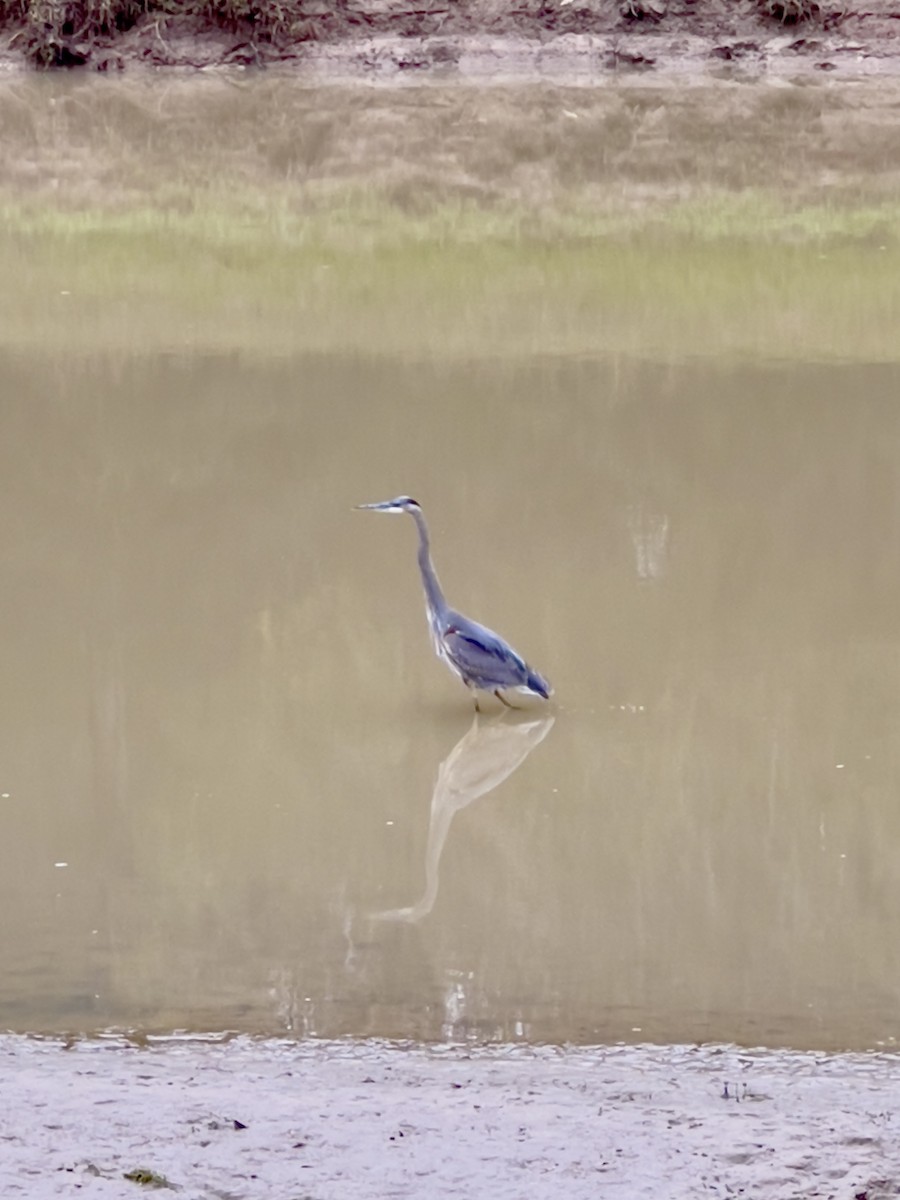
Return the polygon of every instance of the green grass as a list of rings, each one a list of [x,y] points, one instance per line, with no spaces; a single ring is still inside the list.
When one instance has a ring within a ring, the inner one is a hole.
[[[0,344],[83,353],[116,350],[148,351],[184,346],[202,350],[359,352],[431,356],[641,353],[668,356],[727,354],[878,360],[895,358],[900,294],[900,206],[787,208],[770,195],[705,196],[671,206],[627,213],[444,206],[413,216],[378,198],[350,190],[302,213],[286,203],[211,195],[187,213],[164,205],[111,212],[88,208],[72,211],[29,202],[2,205],[1,276],[17,283],[0,291]]]

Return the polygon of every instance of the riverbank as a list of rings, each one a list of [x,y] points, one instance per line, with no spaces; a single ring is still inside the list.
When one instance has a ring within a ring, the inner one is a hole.
[[[694,1200],[699,1196],[752,1196],[775,1200],[809,1197],[880,1200],[900,1194],[900,1080],[895,1055],[828,1055],[715,1047],[522,1048],[400,1047],[385,1043],[167,1040],[149,1046],[114,1040],[69,1042],[0,1037],[4,1106],[0,1167],[4,1196],[132,1198],[142,1179],[177,1189],[184,1200],[281,1200],[294,1195],[324,1200],[393,1197],[591,1198]]]
[[[900,5],[894,0],[878,0],[862,8],[832,0],[697,0],[689,5],[668,0],[528,0],[514,7],[491,0],[429,0],[413,5],[404,0],[188,0],[176,5],[154,0],[13,0],[0,6],[0,58],[10,64],[116,70],[138,65],[190,67],[296,65],[333,75],[412,74],[433,71],[482,76],[581,75],[595,78],[632,72],[695,74],[722,69],[756,72],[897,74],[900,61]]]

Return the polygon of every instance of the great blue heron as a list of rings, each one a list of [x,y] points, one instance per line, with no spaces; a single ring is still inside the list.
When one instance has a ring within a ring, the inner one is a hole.
[[[435,651],[475,694],[475,708],[480,712],[477,691],[490,691],[509,708],[516,708],[501,693],[501,689],[514,689],[532,693],[548,700],[553,689],[542,676],[531,668],[519,654],[497,634],[448,607],[431,560],[429,532],[420,505],[409,496],[401,496],[389,501],[359,505],[358,508],[388,513],[408,513],[415,520],[419,536],[418,559],[425,595],[428,620]]]

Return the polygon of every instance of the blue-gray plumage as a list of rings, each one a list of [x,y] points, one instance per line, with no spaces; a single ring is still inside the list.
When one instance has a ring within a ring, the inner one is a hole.
[[[539,673],[533,670],[517,652],[496,633],[462,615],[447,604],[431,561],[429,532],[421,509],[416,501],[405,495],[393,500],[356,506],[361,509],[392,513],[408,513],[416,522],[419,538],[418,561],[425,593],[428,621],[436,654],[476,693],[474,707],[479,708],[477,690],[492,691],[507,707],[513,707],[501,693],[501,689],[513,689],[533,693],[547,700],[553,692],[551,686]]]

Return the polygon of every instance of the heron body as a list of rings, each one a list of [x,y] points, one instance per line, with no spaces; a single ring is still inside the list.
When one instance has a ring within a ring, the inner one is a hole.
[[[418,532],[418,562],[425,594],[427,616],[435,652],[462,681],[465,685],[476,693],[475,706],[479,708],[477,691],[491,691],[504,703],[513,708],[501,693],[507,689],[519,690],[548,699],[552,693],[549,683],[537,672],[498,634],[451,608],[446,601],[431,560],[429,531],[420,505],[410,497],[402,496],[393,500],[357,506],[362,509],[390,513],[408,513],[415,521]]]

